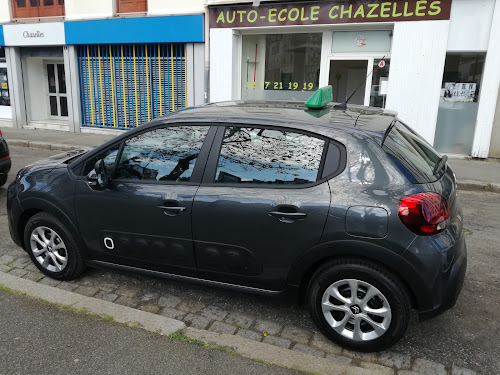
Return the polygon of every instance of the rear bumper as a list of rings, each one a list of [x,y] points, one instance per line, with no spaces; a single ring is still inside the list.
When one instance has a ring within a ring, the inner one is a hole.
[[[462,242],[460,245],[462,248],[460,254],[451,266],[448,272],[441,279],[440,284],[441,282],[440,288],[436,288],[441,291],[441,303],[433,308],[429,310],[419,312],[419,320],[426,320],[439,315],[454,306],[463,287],[467,266],[467,251],[465,241],[462,237]]]
[[[456,303],[464,284],[465,274],[467,270],[467,256],[466,253],[456,261],[451,270],[449,278],[443,288],[442,303],[431,310],[421,311],[419,315],[420,320],[425,320],[433,318],[452,308]]]
[[[5,159],[0,159],[0,175],[5,174],[9,172],[11,168],[11,159],[9,158]]]

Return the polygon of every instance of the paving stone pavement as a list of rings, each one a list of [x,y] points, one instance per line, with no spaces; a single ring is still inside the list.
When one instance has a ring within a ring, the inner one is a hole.
[[[141,288],[140,279],[128,274],[118,274],[117,280],[99,278],[87,274],[73,281],[63,282],[46,277],[33,265],[27,255],[20,251],[12,254],[0,254],[0,271],[47,285],[130,307],[175,319],[182,320],[189,326],[214,332],[241,336],[245,338],[304,353],[348,365],[354,365],[368,369],[377,369],[388,375],[477,375],[476,372],[450,364],[444,364],[387,351],[379,353],[358,353],[341,348],[316,331],[283,324],[272,320],[262,319],[250,313],[237,311],[227,311],[217,306],[181,295],[175,295],[159,288],[155,290]]]

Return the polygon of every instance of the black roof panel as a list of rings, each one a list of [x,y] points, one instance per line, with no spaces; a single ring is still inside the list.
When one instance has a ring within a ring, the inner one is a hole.
[[[203,106],[187,108],[166,116],[169,120],[193,118],[193,120],[208,119],[220,122],[240,122],[247,123],[252,122],[268,124],[284,125],[288,124],[307,129],[308,126],[326,126],[336,128],[348,128],[377,135],[382,135],[398,114],[384,109],[353,105],[348,105],[346,110],[334,109],[336,103],[331,103],[321,109],[309,109],[304,106],[304,102],[296,101],[228,101],[208,104]]]

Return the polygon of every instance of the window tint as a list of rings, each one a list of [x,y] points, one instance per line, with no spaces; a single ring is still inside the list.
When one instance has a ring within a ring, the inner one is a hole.
[[[210,127],[192,126],[180,126],[159,129],[147,132],[132,138],[126,141],[123,150],[116,172],[116,178],[121,178],[137,180],[176,181],[189,181],[200,150]]]
[[[96,155],[90,159],[85,163],[85,167],[83,171],[83,175],[88,175],[94,168],[95,164],[98,160],[103,159],[106,166],[109,172],[113,170],[116,159],[119,150],[120,144],[113,147]]]
[[[243,128],[235,127],[228,127],[225,132],[217,168],[216,182],[221,183],[297,184],[303,184],[317,181],[321,159],[325,142],[319,139],[302,134],[290,132],[247,127]]]
[[[433,182],[439,179],[433,175],[434,168],[441,157],[427,142],[416,133],[404,124],[398,121],[389,134],[384,143],[384,148],[412,183],[422,183]]]

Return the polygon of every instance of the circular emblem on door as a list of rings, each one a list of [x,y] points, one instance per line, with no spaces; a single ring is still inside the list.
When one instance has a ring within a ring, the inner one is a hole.
[[[105,237],[104,239],[104,243],[105,247],[109,250],[113,250],[115,246],[114,243],[113,239],[109,237]]]

